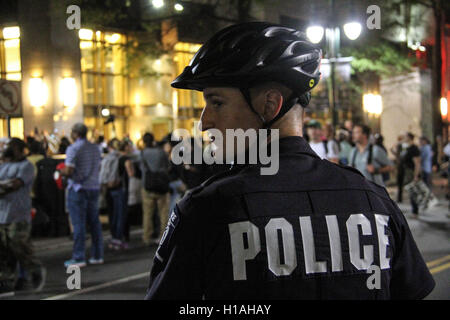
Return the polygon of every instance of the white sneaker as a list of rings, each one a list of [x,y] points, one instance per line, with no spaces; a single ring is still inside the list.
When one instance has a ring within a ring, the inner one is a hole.
[[[104,263],[104,259],[97,259],[91,258],[88,260],[89,264],[96,265],[102,264]]]

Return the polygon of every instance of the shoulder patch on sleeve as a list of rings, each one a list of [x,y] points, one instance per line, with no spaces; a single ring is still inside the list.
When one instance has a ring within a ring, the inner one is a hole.
[[[163,234],[158,248],[155,254],[155,258],[159,260],[159,262],[164,263],[170,253],[169,247],[171,239],[180,221],[180,215],[178,211],[177,207],[175,207],[170,216],[165,230]]]

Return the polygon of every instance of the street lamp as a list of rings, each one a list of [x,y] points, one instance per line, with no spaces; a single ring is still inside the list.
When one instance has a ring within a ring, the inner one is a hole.
[[[360,36],[362,29],[362,25],[358,22],[351,22],[344,24],[343,28],[346,36],[351,40],[356,40]],[[309,40],[313,43],[317,44],[322,40],[324,33],[324,27],[316,25],[311,25],[306,29],[306,34]],[[334,28],[326,28],[328,33],[332,32]]]
[[[164,6],[164,0],[152,0],[152,5],[157,9],[158,9]]]
[[[324,34],[324,28],[320,26],[311,26],[307,28],[306,33],[307,36],[310,41],[315,44],[319,43],[322,39]]]
[[[331,84],[331,93],[329,97],[332,116],[332,123],[335,128],[338,123],[338,116],[336,106],[335,66],[340,54],[339,55],[340,37],[340,28],[332,23],[333,19],[331,17],[329,26],[325,29],[320,26],[315,24],[308,27],[306,31],[306,35],[311,42],[316,44],[322,41],[323,36],[325,35],[328,48],[327,54],[331,68],[330,76]],[[355,40],[361,35],[362,27],[360,23],[352,21],[353,22],[346,23],[343,27],[345,35],[351,40]],[[335,12],[334,0],[332,1],[333,12]]]
[[[358,22],[348,22],[350,23],[346,23],[343,27],[345,35],[351,40],[355,40],[360,36],[362,29],[362,27],[360,23]]]
[[[176,3],[174,6],[174,9],[179,12],[183,11],[184,9],[183,5],[179,4],[180,3]]]

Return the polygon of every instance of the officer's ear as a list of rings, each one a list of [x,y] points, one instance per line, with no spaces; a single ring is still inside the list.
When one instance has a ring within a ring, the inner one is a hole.
[[[269,89],[265,92],[264,97],[264,108],[263,115],[267,122],[268,121],[269,121],[276,117],[277,115],[280,111],[284,101],[283,96],[280,90],[274,89]]]

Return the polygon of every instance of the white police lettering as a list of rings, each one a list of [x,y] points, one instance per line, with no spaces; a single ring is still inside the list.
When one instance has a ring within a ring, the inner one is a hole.
[[[317,261],[316,258],[314,239],[311,221],[311,218],[308,216],[298,218],[300,222],[302,238],[304,251],[305,265],[306,274],[315,273],[327,272],[327,265],[325,261]]]
[[[387,258],[387,247],[389,244],[389,240],[387,235],[386,234],[385,228],[388,226],[389,216],[377,214],[375,214],[375,218],[377,230],[379,246],[380,266],[381,269],[389,269],[390,267],[390,258]]]
[[[350,259],[351,263],[359,270],[366,270],[372,265],[373,259],[373,245],[363,245],[363,258],[361,258],[360,253],[360,235],[358,229],[358,225],[360,225],[362,230],[362,235],[372,235],[371,227],[370,222],[363,214],[354,214],[349,217],[346,223],[347,227],[348,239],[349,243]]]
[[[234,280],[247,280],[246,267],[246,260],[254,259],[261,249],[260,244],[260,237],[258,228],[252,223],[248,221],[229,224],[229,230],[231,242],[233,271]],[[246,234],[248,246],[245,249],[244,242],[244,234]]]
[[[332,272],[338,272],[343,270],[342,250],[341,248],[340,235],[337,218],[335,215],[330,215],[325,217],[326,219],[328,231],[329,235],[332,267]]]
[[[376,239],[373,233],[370,220],[364,214],[351,214],[346,222],[348,241],[342,240],[339,228],[339,221],[336,215],[326,215],[322,223],[327,225],[331,260],[331,266],[325,261],[317,261],[316,252],[316,246],[311,216],[302,216],[298,219],[302,237],[304,261],[305,261],[304,271],[306,275],[329,272],[344,272],[344,266],[342,250],[342,245],[348,243],[348,251],[351,264],[358,270],[368,270],[374,261],[374,245],[378,242],[379,252],[379,264],[382,269],[390,269],[390,260],[387,256],[387,248],[389,244],[389,239],[386,229],[390,216],[375,214],[375,223],[378,236]],[[293,226],[286,218],[273,218],[268,221],[263,231],[249,221],[240,222],[229,224],[234,280],[247,280],[247,262],[256,258],[261,249],[260,232],[265,232],[265,245],[267,252],[267,260],[268,268],[275,276],[287,276],[292,274],[296,268],[302,252],[297,253]],[[366,236],[366,243],[373,243],[362,245],[363,253],[361,258],[361,236]],[[320,249],[323,249],[323,241],[321,241]]]
[[[268,262],[269,268],[276,276],[283,276],[290,275],[297,266],[297,261],[294,236],[292,225],[284,218],[278,218],[274,219],[271,219],[269,223],[265,226],[265,231],[267,247]],[[281,258],[280,245],[278,235],[278,230],[281,230],[281,240],[283,248],[284,264],[281,263]]]

